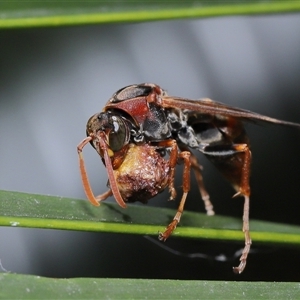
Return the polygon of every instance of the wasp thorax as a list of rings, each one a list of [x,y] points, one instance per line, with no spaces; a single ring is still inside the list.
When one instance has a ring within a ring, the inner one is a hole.
[[[147,97],[151,94],[157,96],[162,97],[167,95],[166,91],[162,89],[157,85],[152,83],[142,83],[144,84],[140,84],[130,85],[125,87],[119,90],[115,93],[113,95],[109,100],[108,102],[112,103],[116,103],[141,97]]]

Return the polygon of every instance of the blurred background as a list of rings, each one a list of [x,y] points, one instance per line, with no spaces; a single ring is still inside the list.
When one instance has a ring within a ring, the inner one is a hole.
[[[102,109],[109,97],[121,87],[135,83],[150,82],[156,83],[173,95],[195,99],[205,97],[281,119],[300,122],[300,54],[300,14],[241,17],[226,17],[184,21],[169,21],[137,24],[107,25],[67,28],[53,28],[0,31],[0,174],[0,189],[85,199],[79,174],[76,146],[85,136],[85,126],[89,117]],[[55,277],[116,277],[149,278],[296,281],[300,278],[300,249],[272,248],[254,243],[245,273],[239,276],[234,275],[231,268],[239,263],[234,254],[244,246],[230,242],[211,242],[171,238],[160,248],[151,238],[134,236],[1,227],[0,232],[0,261],[3,269],[13,272]],[[250,218],[299,225],[299,200],[300,132],[292,128],[247,124],[253,152],[251,209]],[[204,178],[217,214],[242,218],[243,198],[230,199],[234,192],[230,186],[200,154],[199,159],[204,168]],[[107,175],[101,161],[92,147],[87,146],[84,151],[89,177],[95,193],[99,194],[106,190]],[[205,212],[197,187],[193,186],[185,209]],[[167,194],[163,194],[150,201],[149,205],[163,206],[176,209],[177,203],[166,202]],[[215,258],[223,254],[224,262]],[[180,174],[176,185],[181,185]]]

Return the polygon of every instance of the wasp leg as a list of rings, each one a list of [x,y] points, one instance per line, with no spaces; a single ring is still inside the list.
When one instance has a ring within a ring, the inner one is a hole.
[[[245,237],[245,246],[242,253],[239,266],[233,268],[234,272],[239,274],[242,273],[246,265],[248,254],[249,254],[252,241],[251,241],[249,224],[249,220],[250,198],[249,200],[250,192],[249,180],[250,174],[251,152],[246,144],[235,145],[236,151],[244,151],[244,161],[242,169],[241,179],[240,186],[238,192],[233,196],[244,195],[243,222],[243,230]]]
[[[209,194],[206,189],[204,185],[202,173],[201,174],[202,167],[199,163],[196,157],[192,152],[191,155],[191,165],[194,172],[199,189],[201,196],[202,200],[203,200],[207,215],[211,216],[215,214],[212,203],[211,203]]]
[[[98,202],[104,201],[105,200],[109,197],[113,195],[112,190],[110,189],[108,190],[102,194],[99,195],[95,197]]]
[[[170,196],[169,200],[173,200],[175,199],[177,194],[174,186],[175,176],[175,169],[177,164],[178,158],[178,153],[179,151],[176,140],[165,140],[167,141],[162,141],[156,144],[160,147],[165,147],[170,148],[169,161],[169,166],[168,181],[168,185]]]
[[[251,153],[248,144],[235,144],[231,145],[220,145],[204,147],[201,151],[206,155],[229,181],[230,181],[237,192],[234,196],[244,196],[243,221],[243,230],[245,238],[245,246],[242,253],[239,266],[233,268],[234,272],[240,274],[244,270],[252,242],[250,237],[249,222],[249,206],[250,198],[249,200],[250,192],[249,179],[250,175]]]
[[[198,162],[196,157],[193,154],[192,156],[192,161],[191,161],[194,172],[199,189],[201,196],[202,199],[204,203],[205,208],[207,215],[211,216],[215,214],[214,210],[213,209],[213,205],[211,201],[210,200],[210,196],[206,189],[204,185],[202,173],[201,175],[201,166]]]
[[[212,203],[210,200],[210,196],[205,187],[202,174],[202,167],[199,163],[197,158],[191,151],[191,166],[194,172],[195,176],[197,182],[201,197],[204,203],[205,208],[207,215],[211,216],[215,214]],[[188,149],[182,145],[180,145],[180,149],[183,151],[188,151]]]
[[[167,227],[164,232],[159,234],[159,240],[164,241],[171,235],[180,221],[184,208],[184,206],[186,199],[188,193],[190,189],[190,171],[191,165],[190,156],[190,152],[186,151],[184,151],[180,153],[179,152],[178,156],[184,160],[183,177],[183,194],[177,211],[173,220]]]
[[[243,222],[243,230],[245,237],[245,246],[242,252],[242,254],[240,258],[240,263],[237,267],[233,267],[233,271],[238,274],[242,273],[245,268],[247,260],[248,255],[250,251],[251,245],[252,243],[250,235],[249,222],[249,196],[244,195],[244,199],[245,199],[244,203]]]
[[[169,174],[169,180],[168,184],[170,196],[170,200],[174,200],[175,199],[177,194],[174,186],[175,176],[175,169],[177,164],[178,156],[178,148],[177,143],[175,140],[171,140],[169,145],[171,148],[169,160],[169,165],[170,169]]]

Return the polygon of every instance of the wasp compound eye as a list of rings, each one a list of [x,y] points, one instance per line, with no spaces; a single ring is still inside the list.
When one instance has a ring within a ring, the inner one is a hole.
[[[111,127],[112,128],[108,136],[108,144],[112,151],[116,152],[120,150],[127,144],[128,144],[130,136],[130,130],[127,123],[120,117],[116,116],[112,116],[110,121]]]

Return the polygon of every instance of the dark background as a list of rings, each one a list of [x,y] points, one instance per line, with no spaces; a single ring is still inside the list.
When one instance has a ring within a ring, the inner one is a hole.
[[[85,199],[79,175],[76,146],[85,136],[85,125],[91,115],[101,110],[109,97],[119,88],[133,83],[154,82],[167,90],[169,94],[194,99],[205,97],[281,119],[300,122],[300,54],[300,14],[214,18],[198,20],[48,29],[0,30],[0,172],[0,189],[55,195]],[[0,228],[0,258],[3,268],[12,272],[58,277],[111,277],[197,279],[298,281],[300,264],[299,249],[268,247],[254,243],[245,272],[239,276],[233,274],[231,268],[239,263],[234,254],[244,246],[240,243],[177,239],[173,236],[164,245],[167,249],[160,247],[150,238],[121,235],[13,228]],[[292,128],[273,126],[259,126],[247,124],[253,153],[251,209],[250,218],[299,225],[299,181],[300,152],[299,131]],[[231,199],[233,192],[230,186],[200,154],[199,158],[204,167],[204,177],[217,214],[242,217],[242,198]],[[105,170],[92,147],[85,147],[85,158],[90,178],[95,194],[103,193],[107,180]],[[193,186],[186,205],[187,210],[204,211],[197,187]],[[165,193],[151,201],[148,205],[165,206],[176,209],[176,203],[167,203]],[[222,253],[226,258],[224,263],[214,259]]]

